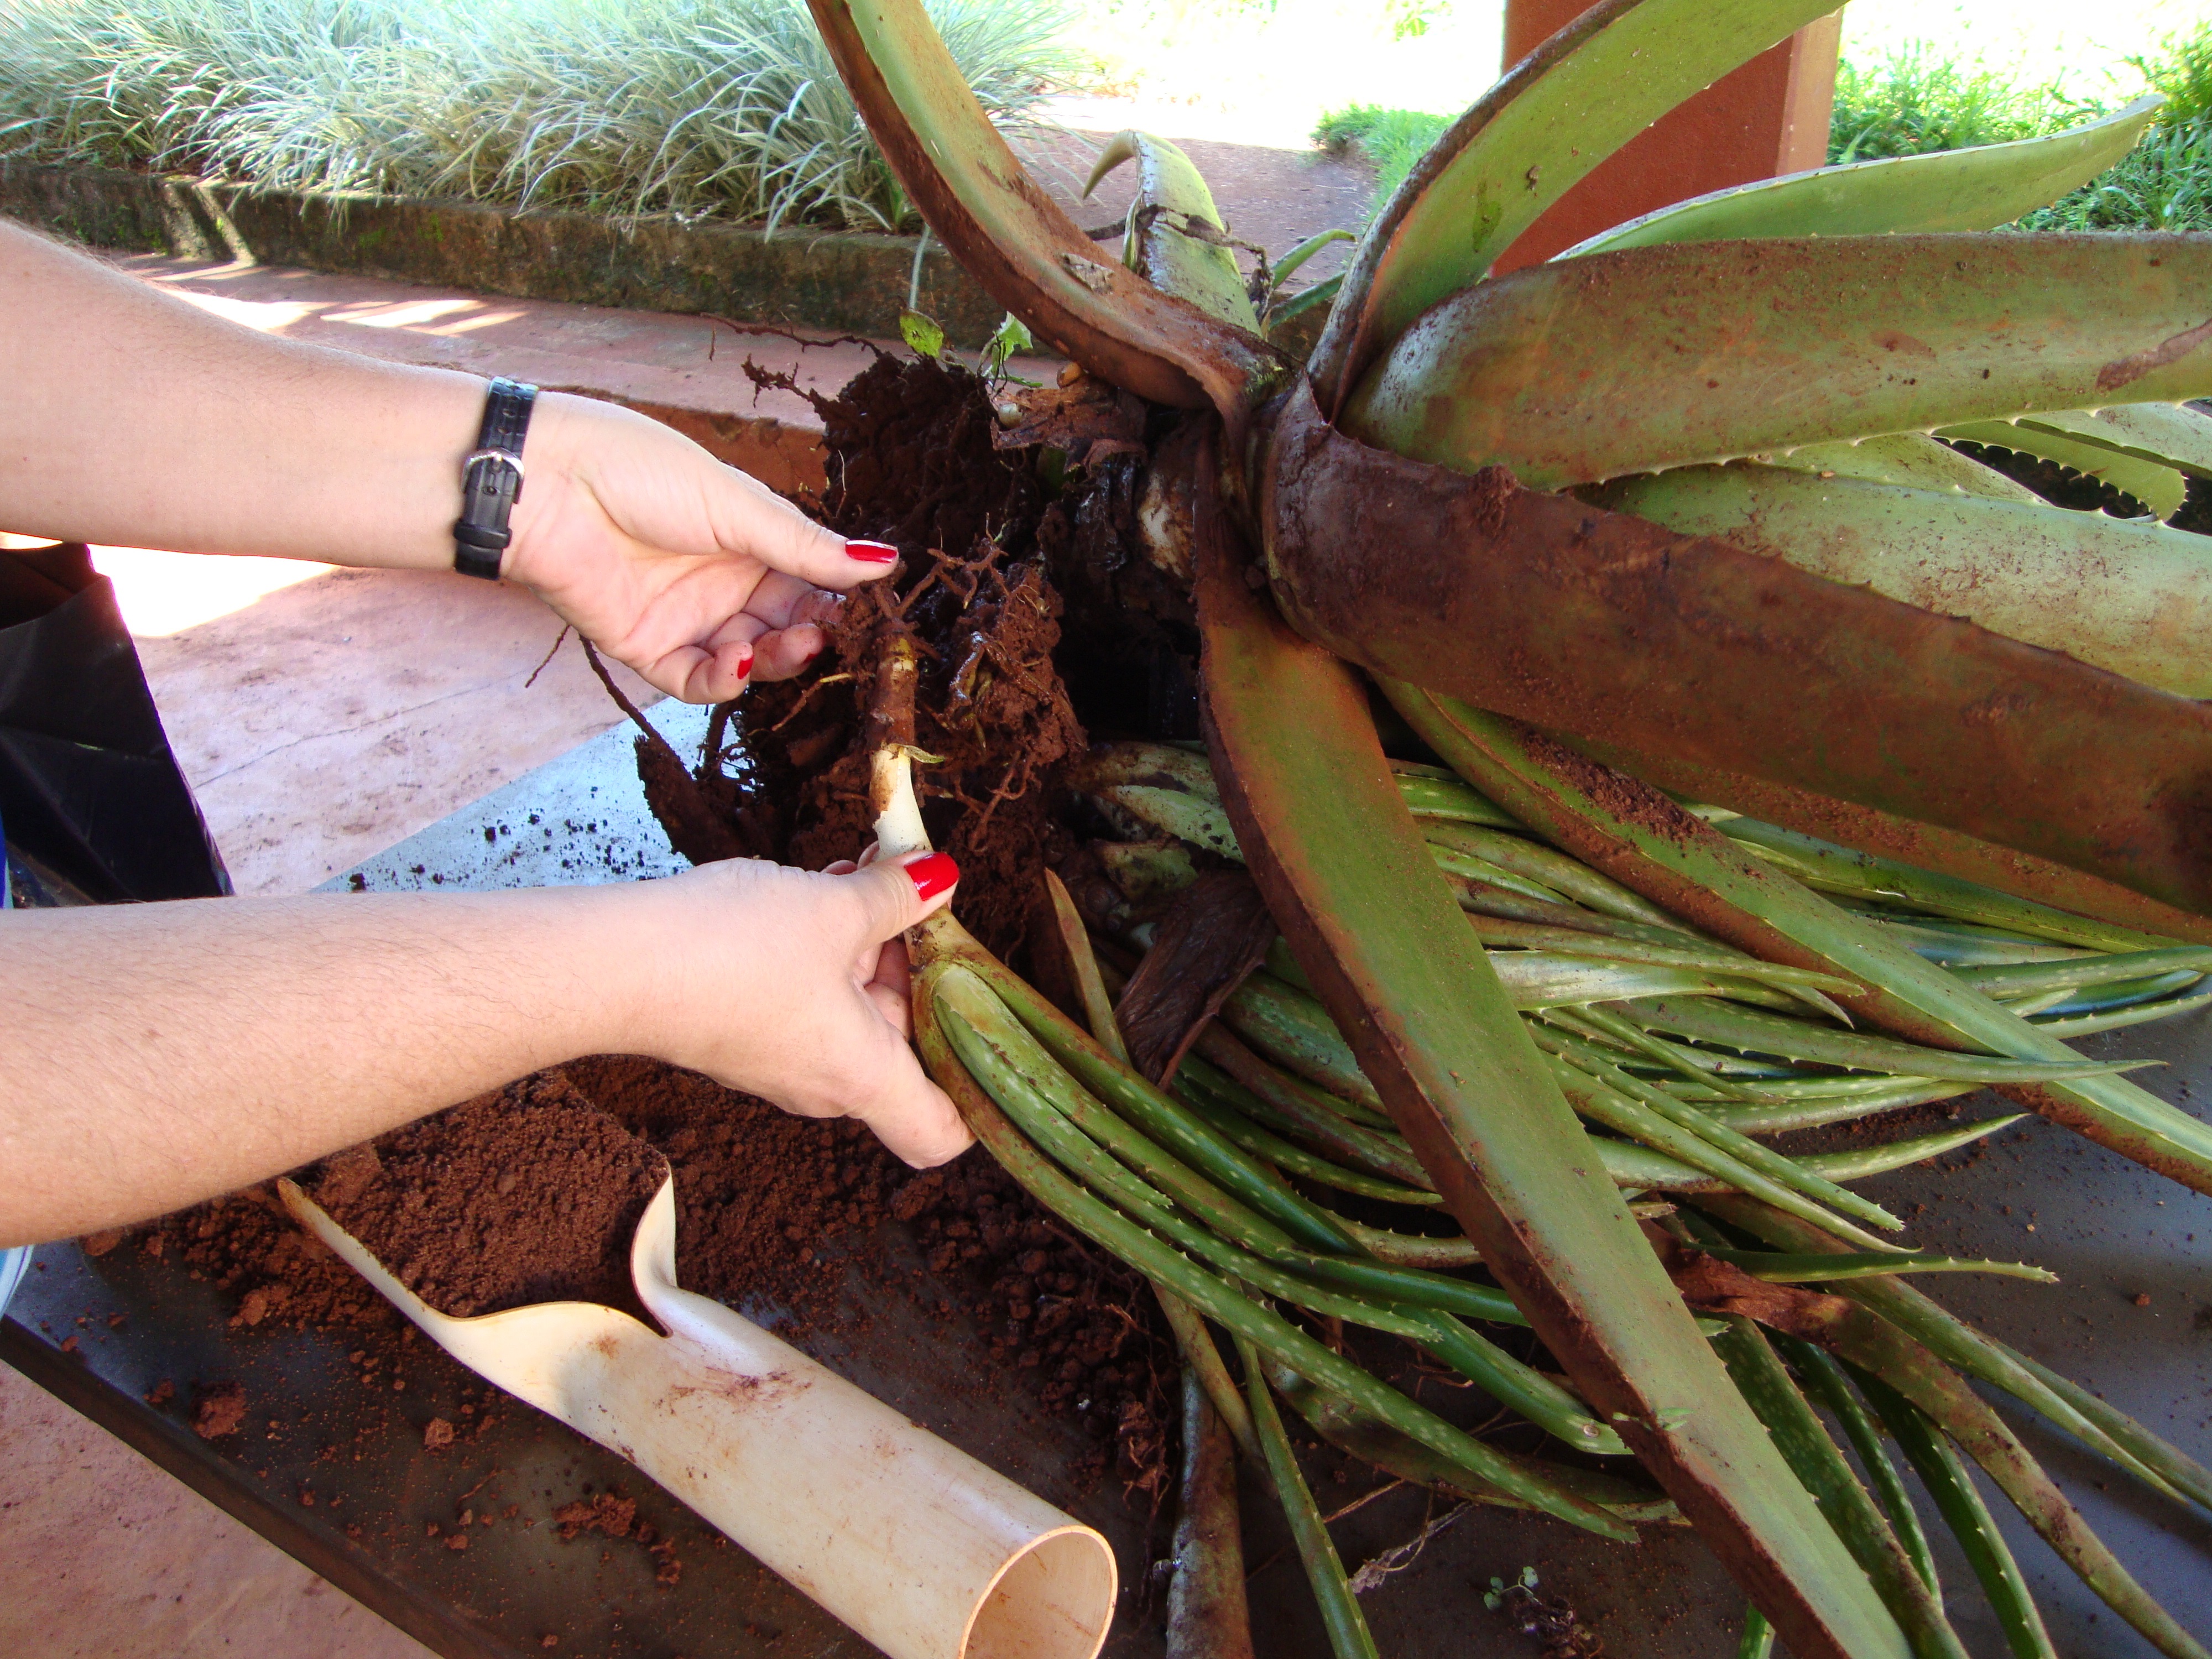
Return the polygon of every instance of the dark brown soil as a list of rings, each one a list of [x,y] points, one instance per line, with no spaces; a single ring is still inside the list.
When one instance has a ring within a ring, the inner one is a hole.
[[[856,855],[872,837],[866,723],[888,643],[911,641],[921,662],[915,744],[937,758],[918,778],[931,836],[962,867],[961,920],[995,952],[1019,965],[1033,930],[1038,872],[1073,853],[1050,789],[1054,768],[1085,746],[1086,726],[1164,738],[1195,736],[1197,634],[1187,596],[1134,555],[1136,495],[1143,454],[1125,419],[1094,466],[1069,470],[1063,452],[1043,445],[1006,448],[987,382],[957,366],[886,354],[834,399],[814,398],[824,423],[830,487],[799,504],[843,534],[893,544],[902,557],[893,576],[855,591],[830,629],[829,647],[805,677],[752,688],[743,702],[723,710],[689,799],[664,755],[639,750],[649,799],[680,852],[743,852],[813,867]],[[1081,398],[1088,384],[1024,391],[1031,402]],[[728,825],[728,834],[702,832],[702,816]],[[1063,634],[1062,617],[1072,610],[1082,625]]]
[[[962,868],[962,921],[1001,956],[1018,953],[1026,938],[1036,872],[1069,846],[1051,810],[1047,784],[1054,765],[1085,745],[1085,737],[1053,663],[1063,606],[1038,555],[1037,528],[1053,503],[1031,451],[1000,451],[986,384],[966,371],[917,358],[884,355],[834,400],[820,399],[831,484],[811,509],[839,532],[898,546],[902,561],[894,575],[850,594],[814,671],[799,680],[755,688],[738,711],[739,732],[751,766],[742,811],[756,827],[772,817],[769,837],[776,856],[811,868],[856,854],[872,836],[865,712],[872,708],[884,647],[896,637],[912,641],[921,660],[915,742],[939,760],[921,769],[917,781],[932,837]]]
[[[465,1318],[538,1303],[580,1299],[638,1310],[629,1268],[629,1247],[639,1218],[666,1176],[664,1159],[586,1099],[562,1073],[542,1073],[328,1160],[312,1196],[410,1290],[439,1312]]]

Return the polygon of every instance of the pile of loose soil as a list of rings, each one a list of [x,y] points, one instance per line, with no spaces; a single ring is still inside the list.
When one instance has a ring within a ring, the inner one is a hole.
[[[1052,1410],[1078,1418],[1093,1434],[1089,1466],[1156,1498],[1168,1478],[1161,1379],[1174,1376],[1173,1351],[1142,1281],[1066,1233],[978,1149],[945,1169],[917,1174],[891,1157],[859,1121],[802,1119],[687,1071],[641,1057],[611,1055],[576,1060],[441,1113],[303,1172],[303,1186],[413,1290],[442,1311],[465,1316],[540,1300],[586,1299],[637,1311],[626,1257],[637,1218],[666,1169],[676,1178],[678,1280],[730,1304],[769,1303],[790,1315],[779,1333],[797,1341],[835,1328],[848,1276],[876,1275],[917,1296],[945,1328],[944,1346],[915,1362],[1015,1377]],[[142,1249],[212,1280],[237,1300],[233,1322],[344,1328],[395,1325],[391,1306],[290,1219],[271,1192],[258,1188],[172,1217],[136,1235]],[[908,1284],[885,1259],[902,1232],[921,1248],[931,1276]],[[370,1381],[380,1360],[356,1355]]]
[[[466,1318],[546,1301],[590,1300],[639,1312],[628,1265],[631,1239],[644,1209],[666,1176],[666,1164],[653,1151],[594,1106],[557,1072],[534,1076],[329,1159],[312,1192],[316,1200],[404,1285],[441,1314]]]

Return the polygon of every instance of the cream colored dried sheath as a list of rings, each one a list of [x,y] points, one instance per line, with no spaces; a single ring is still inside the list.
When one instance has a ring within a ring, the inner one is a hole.
[[[281,1188],[292,1213],[451,1354],[483,1376],[626,1458],[893,1659],[1095,1659],[1109,1625],[1117,1588],[1114,1557],[1103,1538],[715,1302],[679,1288],[675,1279],[673,1177],[649,1204],[632,1244],[631,1269],[640,1299],[671,1334],[664,1338],[629,1315],[592,1303],[550,1303],[470,1319],[446,1317],[420,1301],[289,1181]]]

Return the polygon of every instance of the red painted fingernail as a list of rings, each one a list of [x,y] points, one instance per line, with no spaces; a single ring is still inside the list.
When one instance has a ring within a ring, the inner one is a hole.
[[[933,852],[903,866],[915,885],[919,897],[926,902],[953,887],[960,878],[957,862],[944,852]]]
[[[863,563],[885,565],[895,563],[900,556],[898,550],[891,544],[866,540],[852,540],[846,543],[846,551],[848,557]]]
[[[741,678],[749,677],[752,669],[755,659],[755,652],[750,646],[744,647],[737,666],[738,674]]]

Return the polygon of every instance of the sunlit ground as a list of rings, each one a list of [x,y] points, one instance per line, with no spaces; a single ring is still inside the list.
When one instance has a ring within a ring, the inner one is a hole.
[[[269,558],[203,556],[134,549],[98,547],[93,550],[94,566],[113,583],[121,612],[131,632],[136,636],[166,636],[244,609],[270,593],[324,574],[337,567],[318,562]]]
[[[1176,136],[1302,148],[1322,112],[1359,102],[1454,114],[1473,101],[1498,75],[1503,0],[1090,0],[1066,39],[1102,62],[1110,108],[1063,100],[1044,112],[1069,125],[1141,125]],[[2118,101],[2141,89],[2141,79],[2124,61],[2196,25],[2206,0],[1853,0],[1844,11],[1844,52],[1864,64],[1919,40],[1963,63],[1984,63],[2033,85],[2059,80],[2071,94]],[[1420,33],[1395,32],[1414,17],[1426,26]]]

